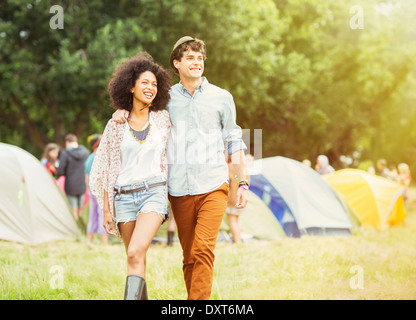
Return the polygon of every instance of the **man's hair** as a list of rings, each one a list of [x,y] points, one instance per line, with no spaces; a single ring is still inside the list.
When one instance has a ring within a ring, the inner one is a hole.
[[[204,60],[206,60],[206,47],[205,43],[201,40],[195,38],[194,40],[190,41],[188,41],[180,45],[173,51],[171,56],[172,66],[173,67],[176,74],[178,74],[178,70],[173,66],[173,60],[178,60],[179,62],[182,58],[184,53],[190,49],[193,51],[202,53]]]
[[[136,81],[143,72],[150,71],[155,75],[157,82],[157,88],[158,90],[152,104],[152,109],[157,111],[165,109],[169,101],[170,97],[169,91],[171,86],[171,74],[161,66],[153,61],[153,59],[147,52],[141,52],[135,56],[124,61],[118,65],[113,74],[107,88],[109,93],[112,106],[115,109],[123,109],[131,111],[133,107],[133,95],[130,90],[135,86]]]
[[[77,142],[78,140],[76,135],[71,133],[67,134],[65,137],[65,141],[68,142]]]

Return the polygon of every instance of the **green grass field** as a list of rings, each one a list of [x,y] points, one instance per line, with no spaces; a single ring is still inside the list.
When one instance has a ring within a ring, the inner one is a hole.
[[[412,189],[408,212],[404,225],[393,227],[385,231],[355,229],[353,236],[344,238],[324,237],[308,237],[299,239],[285,238],[274,242],[255,241],[239,245],[219,243],[216,249],[215,270],[212,299],[243,300],[277,300],[352,299],[357,300],[416,299],[416,189]],[[112,239],[109,248],[102,248],[97,237],[94,247],[87,247],[85,237],[74,241],[58,241],[32,246],[4,241],[0,241],[0,299],[62,300],[123,299],[126,266],[124,247],[117,239]],[[182,274],[182,255],[180,245],[176,242],[172,248],[162,244],[152,244],[147,256],[147,279],[150,299],[163,300],[167,299],[182,300],[187,297]]]

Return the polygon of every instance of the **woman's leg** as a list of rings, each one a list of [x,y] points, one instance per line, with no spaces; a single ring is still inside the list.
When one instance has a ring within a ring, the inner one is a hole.
[[[121,234],[122,240],[125,247],[126,253],[135,227],[136,221],[131,221],[127,222],[119,222],[118,224],[119,230]]]
[[[238,244],[242,243],[241,236],[241,232],[240,228],[239,221],[238,222],[239,217],[238,215],[230,214],[228,214],[229,225],[231,234],[232,234],[233,242]]]
[[[97,201],[95,196],[91,194],[90,201],[89,212],[89,216],[87,228],[87,241],[88,245],[91,245],[93,241],[94,233],[96,233],[98,228],[98,222],[99,224],[97,213],[97,208],[98,206]],[[102,220],[101,223],[102,225]]]
[[[119,223],[119,225],[123,241],[126,249],[127,257],[127,275],[138,275],[145,279],[146,261],[146,254],[148,249],[162,222],[160,215],[155,212],[150,212],[146,213],[139,213],[135,222]]]

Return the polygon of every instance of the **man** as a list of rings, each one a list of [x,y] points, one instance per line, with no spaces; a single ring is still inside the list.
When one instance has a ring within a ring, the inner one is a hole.
[[[62,151],[59,157],[58,176],[65,176],[65,184],[64,189],[69,202],[72,208],[75,219],[78,220],[80,216],[84,199],[84,195],[86,191],[86,186],[84,168],[84,163],[89,155],[89,151],[83,146],[79,146],[77,137],[73,134],[67,134],[65,138],[65,143],[66,149]]]
[[[390,172],[387,167],[387,163],[385,159],[378,159],[376,165],[376,175],[381,176],[385,178],[390,179]]]
[[[206,78],[202,77],[206,55],[206,49],[204,41],[186,36],[178,40],[174,46],[170,58],[170,64],[180,78],[180,82],[171,88],[171,98],[168,108],[172,125],[168,149],[168,161],[169,165],[168,182],[170,204],[177,225],[178,235],[183,251],[183,271],[189,300],[206,300],[210,299],[213,277],[214,251],[220,226],[227,206],[228,194],[228,167],[224,155],[225,151],[231,157],[239,184],[235,207],[242,208],[246,206],[248,195],[248,182],[245,175],[244,156],[245,145],[242,139],[241,129],[236,123],[236,112],[232,95],[225,90],[210,84]],[[124,122],[128,114],[117,111],[113,116],[114,120]],[[223,142],[227,144],[226,151]]]

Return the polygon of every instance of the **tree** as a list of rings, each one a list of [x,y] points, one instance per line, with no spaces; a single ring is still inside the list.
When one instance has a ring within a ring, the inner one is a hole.
[[[374,160],[383,156],[389,161],[410,161],[415,153],[416,132],[412,125],[416,119],[415,84],[416,46],[414,42],[416,23],[412,16],[412,0],[367,0],[359,2],[323,0],[200,0],[82,1],[56,1],[64,10],[63,29],[52,29],[50,23],[55,14],[49,11],[53,3],[46,1],[3,0],[0,12],[0,115],[4,123],[0,128],[0,139],[23,147],[37,155],[48,141],[63,143],[64,133],[73,132],[84,138],[89,134],[102,131],[111,113],[106,87],[112,72],[119,61],[142,50],[148,51],[157,61],[169,69],[168,60],[173,44],[183,35],[190,35],[204,40],[208,48],[205,74],[209,81],[233,93],[237,109],[237,121],[244,129],[261,129],[263,157],[281,155],[300,160],[307,158],[314,160],[318,154],[325,153],[338,168],[342,165],[339,160],[342,155],[360,154],[362,159]]]
[[[112,1],[83,1],[57,2],[64,10],[64,29],[52,29],[49,24],[54,15],[50,13],[50,3],[38,1],[6,1],[1,10],[0,31],[0,50],[1,71],[0,96],[2,107],[0,113],[5,125],[0,129],[0,139],[23,146],[31,152],[39,154],[39,150],[49,141],[55,141],[62,144],[65,133],[71,132],[84,137],[94,132],[103,130],[103,123],[108,117],[110,112],[106,86],[114,66],[122,59],[143,49],[142,44],[153,36],[152,31],[144,29],[129,12],[135,1],[124,1],[118,4]]]

